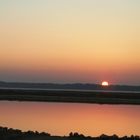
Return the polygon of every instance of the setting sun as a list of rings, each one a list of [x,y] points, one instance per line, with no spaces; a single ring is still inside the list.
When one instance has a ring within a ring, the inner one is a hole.
[[[107,81],[103,81],[102,84],[102,86],[109,86],[109,83]]]

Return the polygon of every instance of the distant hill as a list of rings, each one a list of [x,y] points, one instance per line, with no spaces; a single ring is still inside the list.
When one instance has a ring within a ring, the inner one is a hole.
[[[89,83],[85,84],[79,83],[69,84],[65,84],[49,83],[30,83],[14,82],[6,82],[0,81],[0,88],[32,88],[39,89],[37,88],[46,89],[67,89],[84,90],[103,90],[120,91],[140,91],[140,86],[136,86],[124,85],[111,85],[107,87],[102,87],[101,85],[97,84],[87,84]]]

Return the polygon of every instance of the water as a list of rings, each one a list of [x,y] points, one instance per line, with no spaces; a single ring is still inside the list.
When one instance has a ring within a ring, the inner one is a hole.
[[[124,105],[108,105],[86,104],[82,104],[60,103],[52,103],[30,102],[18,102],[0,101],[0,126],[5,126],[13,128],[17,128],[24,131],[31,130],[35,131],[36,130],[40,132],[44,131],[52,134],[53,135],[67,135],[71,132],[78,132],[84,134],[84,135],[97,136],[104,133],[109,135],[116,134],[120,136],[129,135],[127,136],[134,135],[140,135],[140,106]]]
[[[45,91],[49,90],[56,91],[79,91],[84,92],[82,91],[95,92],[106,92],[119,93],[119,92],[124,93],[136,93],[140,94],[140,91],[133,91],[127,90],[129,91],[125,90],[127,91],[121,90],[115,90],[117,91],[113,90],[95,90],[81,89],[64,89],[60,88],[62,89],[58,89],[44,88],[20,88],[22,87],[17,88],[13,87],[14,88],[10,87],[0,87],[0,89],[8,89],[21,90],[25,90],[23,91],[30,90],[34,90],[39,91],[37,90],[41,91]]]

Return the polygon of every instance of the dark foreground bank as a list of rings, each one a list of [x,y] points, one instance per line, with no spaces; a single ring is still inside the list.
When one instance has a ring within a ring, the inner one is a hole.
[[[17,101],[36,101],[59,102],[63,102],[82,103],[88,103],[107,104],[127,104],[140,105],[140,93],[132,92],[134,91],[130,92],[116,91],[118,92],[110,91],[102,91],[84,90],[65,90],[55,89],[51,90],[41,89],[31,89],[25,88],[27,89],[21,88],[23,89],[17,88],[0,88],[0,100]]]
[[[129,137],[127,136],[122,137],[118,137],[117,135],[108,136],[103,134],[102,135],[98,137],[84,136],[83,134],[73,133],[72,132],[68,135],[70,136],[52,136],[48,133],[42,132],[43,133],[36,132],[38,131],[34,132],[32,131],[22,132],[21,130],[15,129],[11,129],[13,128],[8,129],[7,127],[0,127],[0,140],[140,140],[140,136],[135,136],[133,135]]]

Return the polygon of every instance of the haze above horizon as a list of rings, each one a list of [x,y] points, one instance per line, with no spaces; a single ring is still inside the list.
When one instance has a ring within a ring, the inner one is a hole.
[[[22,1],[16,0],[0,0],[0,76],[0,81],[46,82],[67,83],[100,83],[106,79],[111,84],[140,85],[140,9],[140,0],[68,0],[70,1],[62,0],[26,0]]]

